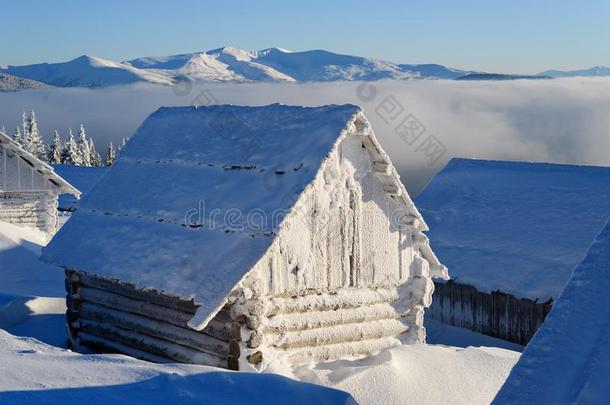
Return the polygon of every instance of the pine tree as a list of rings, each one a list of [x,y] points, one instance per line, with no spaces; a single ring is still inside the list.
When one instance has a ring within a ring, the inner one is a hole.
[[[13,140],[20,145],[24,144],[23,143],[23,135],[19,126],[18,125],[15,129],[14,135],[13,136]]]
[[[79,129],[78,140],[78,150],[80,159],[80,165],[85,166],[91,166],[91,152],[88,140],[87,139],[85,130],[82,123]]]
[[[69,131],[69,137],[62,150],[61,159],[61,163],[66,164],[81,165],[79,149],[71,129]]]
[[[58,132],[54,130],[54,136],[49,147],[48,156],[48,163],[53,164],[57,164],[62,163],[62,148],[63,150],[61,139]]]
[[[43,140],[38,128],[38,125],[36,119],[35,113],[32,109],[28,117],[24,115],[24,124],[23,145],[25,150],[29,152],[42,161],[46,161],[47,157],[46,148]]]
[[[102,163],[100,154],[96,150],[94,142],[92,138],[89,138],[90,159],[91,166],[98,167],[98,166],[102,166]]]
[[[107,166],[112,166],[116,158],[116,150],[115,150],[112,142],[111,141],[107,149],[105,164]]]
[[[28,118],[28,117],[24,110],[22,113],[22,144],[24,143],[26,138],[27,138],[29,129]]]

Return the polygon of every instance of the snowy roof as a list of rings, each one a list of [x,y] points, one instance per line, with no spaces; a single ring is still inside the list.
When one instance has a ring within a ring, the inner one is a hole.
[[[543,324],[525,350],[496,399],[495,404],[547,403],[552,404],[596,404],[607,403],[610,396],[610,386],[607,379],[610,374],[610,300],[607,295],[610,290],[610,225],[607,223],[590,248],[584,260],[578,265],[562,293]]]
[[[152,114],[137,131],[110,170],[82,200],[76,213],[51,241],[43,255],[46,260],[58,265],[132,283],[141,288],[151,288],[194,301],[201,306],[196,318],[207,317],[223,305],[228,294],[264,254],[274,239],[280,224],[277,218],[288,212],[306,187],[311,183],[326,157],[347,133],[368,136],[377,151],[381,151],[359,107],[351,105],[333,105],[318,107],[296,107],[275,104],[263,107],[217,106],[203,107],[163,107]],[[417,218],[421,218],[405,191],[401,195],[406,206]],[[258,227],[260,215],[267,220]],[[367,128],[356,128],[363,122]]]
[[[452,159],[415,200],[432,231],[428,235],[438,257],[448,267],[451,278],[487,292],[498,290],[523,298],[545,300],[558,296],[574,268],[580,261],[610,212],[610,168],[536,163]]]
[[[49,181],[59,188],[60,193],[72,194],[73,195],[80,196],[80,191],[78,190],[60,176],[54,172],[53,168],[40,160],[30,153],[26,151],[8,135],[0,131],[0,145],[4,148],[12,151],[38,172],[44,179]]]
[[[55,172],[79,189],[84,196],[99,180],[109,169],[107,166],[95,167],[80,166],[68,164],[55,164],[52,165]],[[58,202],[58,208],[61,210],[73,211],[76,209],[78,202],[77,198],[70,194],[60,194]]]

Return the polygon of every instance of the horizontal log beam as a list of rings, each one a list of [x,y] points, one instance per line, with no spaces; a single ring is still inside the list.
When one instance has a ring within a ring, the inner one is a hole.
[[[396,319],[400,316],[390,304],[374,304],[369,306],[364,306],[356,308],[349,308],[326,311],[312,311],[300,313],[280,314],[269,318],[265,326],[264,331],[269,332],[294,331],[339,325],[363,322],[372,322],[387,319]]]
[[[130,298],[163,306],[193,315],[197,311],[197,306],[191,301],[183,300],[177,297],[170,296],[155,290],[145,290],[139,289],[132,285],[115,280],[106,279],[93,276],[86,273],[79,273],[80,277],[80,284],[83,286],[111,292],[115,294],[123,295]]]
[[[155,355],[112,340],[82,332],[78,337],[79,345],[84,346],[98,352],[107,353],[121,353],[139,359],[156,363],[170,363],[174,362],[173,360],[160,356]]]
[[[192,318],[191,314],[186,313],[166,307],[140,301],[110,292],[86,287],[80,287],[78,294],[70,295],[68,301],[68,307],[72,307],[72,302],[76,300],[80,300],[139,315],[156,320],[169,323],[182,328],[188,328],[187,322]],[[228,342],[231,338],[231,325],[227,322],[218,321],[213,319],[201,333],[212,336],[218,339]]]
[[[200,364],[218,367],[226,367],[227,359],[216,356],[186,347],[116,327],[112,325],[101,322],[80,319],[79,330],[84,332],[90,334],[111,340],[142,350],[180,362],[191,364]],[[81,337],[81,331],[78,336]]]
[[[229,350],[227,342],[218,339],[193,330],[178,327],[165,322],[155,320],[138,315],[132,314],[95,304],[84,302],[80,308],[80,318],[107,323],[125,329],[157,338],[219,356],[226,357]]]
[[[362,340],[377,339],[385,337],[394,337],[403,333],[409,328],[398,320],[382,320],[377,322],[365,323],[356,323],[325,328],[321,328],[275,334],[269,334],[266,336],[265,343],[282,349],[291,349],[349,342],[356,342]]]
[[[293,364],[308,363],[312,361],[326,361],[349,357],[365,355],[373,355],[385,349],[399,345],[398,339],[387,337],[382,339],[365,340],[354,342],[350,342],[307,348],[306,350],[300,349],[289,352],[288,360]]]
[[[279,314],[296,313],[304,313],[312,311],[330,311],[338,309],[357,308],[370,305],[394,302],[398,297],[396,289],[384,289],[374,290],[355,288],[346,288],[335,294],[315,294],[293,297],[275,297],[270,300],[266,312],[266,316],[271,316]]]

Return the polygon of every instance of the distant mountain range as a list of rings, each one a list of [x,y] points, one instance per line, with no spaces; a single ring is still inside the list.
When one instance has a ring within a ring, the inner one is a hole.
[[[495,81],[516,80],[530,80],[551,79],[551,76],[539,74],[540,75],[521,75],[509,74],[487,73],[471,73],[455,78],[455,80],[468,80],[472,81],[491,80]]]
[[[587,70],[569,72],[549,71],[533,76],[500,74],[460,70],[436,64],[401,64],[375,59],[338,54],[322,50],[293,52],[278,48],[271,48],[253,52],[230,47],[224,47],[207,51],[168,56],[144,57],[122,62],[116,62],[90,56],[82,56],[70,61],[61,63],[44,63],[32,65],[0,67],[0,72],[58,87],[102,87],[143,82],[170,85],[179,81],[238,82],[320,82],[366,80],[395,79],[399,80],[422,79],[500,80],[527,79],[549,77],[590,76],[610,75],[610,68],[598,67]]]
[[[542,72],[539,75],[554,77],[595,77],[610,76],[610,67],[604,66],[597,66],[587,69],[567,71],[554,70],[550,70]]]
[[[37,89],[50,87],[43,83],[27,79],[22,78],[7,74],[0,73],[0,92],[11,91],[15,91],[29,89]]]

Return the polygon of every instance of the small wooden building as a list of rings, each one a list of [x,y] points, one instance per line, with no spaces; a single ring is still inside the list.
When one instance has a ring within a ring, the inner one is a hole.
[[[6,134],[0,132],[0,221],[39,229],[50,237],[57,230],[58,224],[57,202],[59,194],[72,194],[78,197],[81,193],[53,171],[52,167],[41,161],[26,151]]]
[[[430,318],[524,345],[528,342],[542,323],[572,273],[605,221],[610,210],[610,168],[540,163],[477,160],[455,158],[451,160],[416,199],[416,203],[431,227],[430,239],[441,261],[450,268],[451,281],[436,280],[433,304],[428,313]]]
[[[446,268],[438,262],[422,232],[428,228],[409,197],[386,153],[381,149],[362,110],[352,105],[332,105],[314,108],[272,105],[263,107],[216,106],[160,108],[144,122],[112,168],[87,195],[70,221],[61,229],[43,253],[45,259],[66,269],[69,335],[75,349],[88,348],[120,352],[152,361],[175,361],[241,369],[264,370],[277,364],[327,360],[374,353],[399,343],[424,342],[423,314],[431,302],[433,287],[431,276],[446,277]]]

